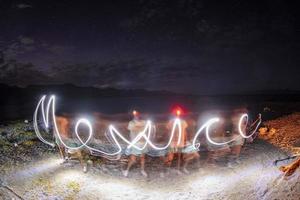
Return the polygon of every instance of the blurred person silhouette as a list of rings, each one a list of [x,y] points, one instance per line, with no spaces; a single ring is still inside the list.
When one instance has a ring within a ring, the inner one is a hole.
[[[168,132],[170,138],[171,136],[172,131],[174,131],[174,134],[169,147],[167,155],[165,159],[165,164],[167,167],[167,172],[169,172],[171,166],[175,156],[177,157],[177,171],[176,171],[178,175],[182,174],[181,170],[180,172],[181,166],[181,160],[183,159],[183,155],[182,152],[186,144],[187,134],[187,129],[188,125],[186,121],[186,120],[179,118],[182,114],[183,110],[179,107],[177,107],[173,113],[173,118],[168,121],[167,126],[166,125]],[[179,123],[180,127],[174,127],[175,125],[176,120],[179,120]],[[181,135],[179,138],[179,131],[181,131]]]
[[[129,155],[129,159],[126,170],[123,171],[123,175],[127,178],[130,169],[136,162],[138,157],[140,159],[141,169],[141,174],[145,177],[149,176],[148,175],[145,170],[145,154],[148,150],[147,145],[145,149],[140,150],[134,147],[127,148],[126,151],[126,155]],[[127,128],[130,132],[130,140],[132,141],[136,138],[139,133],[143,131],[146,125],[146,121],[141,119],[141,114],[137,110],[133,110],[132,114],[133,118],[129,123]],[[145,142],[146,142],[144,138],[141,138],[140,140],[135,143],[135,145],[141,148],[144,146]]]

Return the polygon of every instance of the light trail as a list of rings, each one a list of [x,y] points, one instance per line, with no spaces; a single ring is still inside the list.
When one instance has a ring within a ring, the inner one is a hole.
[[[51,142],[49,142],[42,137],[38,127],[37,119],[37,115],[40,107],[42,103],[42,114],[44,125],[46,126],[46,130],[48,131],[48,127],[49,125],[48,121],[49,111],[49,106],[52,100],[52,98],[49,99],[46,111],[47,120],[46,120],[44,108],[44,103],[46,96],[45,94],[40,100],[38,103],[34,113],[33,119],[34,129],[37,136],[42,142],[49,145],[53,147],[55,147],[55,144]]]
[[[37,115],[40,110],[42,114],[43,122],[46,128],[47,133],[48,132],[49,126],[49,113],[51,108],[51,115],[53,122],[53,133],[55,137],[65,148],[69,149],[76,150],[80,149],[84,147],[88,149],[92,153],[97,152],[110,159],[114,156],[118,156],[122,151],[121,145],[117,139],[118,137],[127,144],[127,148],[135,148],[139,150],[144,150],[148,145],[157,150],[163,150],[168,149],[170,145],[177,130],[178,130],[178,136],[177,145],[179,145],[181,141],[182,130],[181,121],[180,117],[175,118],[173,124],[168,142],[163,146],[158,146],[154,144],[151,140],[151,136],[155,131],[155,127],[150,120],[147,121],[145,126],[143,130],[131,141],[127,139],[112,125],[108,125],[108,136],[117,148],[116,152],[109,152],[100,150],[90,146],[89,143],[93,136],[93,129],[91,123],[87,119],[83,118],[79,119],[76,123],[75,128],[75,133],[76,137],[80,143],[78,147],[73,147],[66,144],[63,140],[60,133],[56,122],[55,107],[55,96],[53,95],[50,97],[46,106],[46,111],[45,108],[45,104],[46,96],[44,95],[38,103],[33,116],[34,129],[38,138],[44,143],[54,147],[55,144],[44,139],[41,134],[38,125]],[[196,151],[200,146],[200,142],[197,142],[197,139],[201,133],[205,130],[205,135],[207,139],[211,144],[218,145],[223,145],[228,144],[238,139],[239,135],[229,141],[223,142],[216,142],[212,140],[209,131],[210,127],[221,120],[216,117],[210,119],[199,128],[194,137],[192,145]],[[258,122],[255,128],[251,134],[247,135],[242,129],[242,124],[246,118],[246,123],[245,127],[247,127],[248,121],[248,115],[243,113],[239,120],[238,127],[239,134],[244,138],[249,138],[255,133],[261,122],[261,118],[259,118]],[[88,131],[87,138],[85,141],[79,136],[78,130],[81,125],[84,125],[88,127]],[[144,145],[140,147],[136,144],[143,138],[145,141]]]

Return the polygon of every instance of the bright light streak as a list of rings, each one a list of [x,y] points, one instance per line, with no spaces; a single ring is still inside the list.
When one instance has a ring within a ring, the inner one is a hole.
[[[259,113],[259,120],[255,128],[252,132],[252,133],[247,136],[244,132],[243,133],[241,126],[242,128],[242,123],[245,117],[247,119],[246,124],[248,124],[248,116],[247,114],[243,114],[240,119],[239,122],[238,129],[241,136],[245,138],[248,138],[252,137],[253,133],[254,135],[257,130],[261,122],[261,116]]]
[[[158,150],[163,150],[167,149],[170,145],[173,139],[175,132],[177,126],[178,128],[178,134],[179,136],[177,141],[177,145],[179,145],[181,140],[182,130],[181,126],[181,122],[179,118],[176,118],[174,121],[172,129],[171,135],[168,142],[165,146],[161,147],[159,147],[152,143],[153,142],[149,139],[150,137],[151,132],[147,133],[150,135],[148,137],[142,132],[137,135],[137,136],[133,141],[134,143],[137,138],[137,142],[143,136],[146,141],[146,145],[149,144],[153,149]],[[133,145],[131,144],[127,147],[131,147]],[[138,148],[138,149],[143,150],[143,149]]]
[[[45,94],[40,100],[35,110],[33,119],[34,123],[34,129],[37,136],[42,142],[49,145],[53,147],[55,147],[55,144],[47,141],[42,137],[38,127],[37,119],[37,115],[40,107],[42,103],[42,113],[43,121],[46,127],[47,130],[49,125],[48,121],[49,111],[49,106],[53,99],[52,98],[52,97],[49,99],[46,111],[46,115],[45,117],[44,103],[46,96]],[[54,99],[54,96],[53,97]]]
[[[81,119],[79,119],[76,124],[75,127],[75,132],[76,136],[82,144],[83,146],[87,146],[86,145],[90,140],[92,137],[93,132],[92,131],[92,126],[88,120],[83,118]],[[81,123],[87,124],[86,125],[88,128],[89,129],[88,136],[87,140],[84,143],[78,133],[78,128]]]
[[[242,131],[242,123],[246,117],[247,121],[246,119],[246,125],[244,126],[247,126],[248,122],[248,114],[242,114],[239,120],[238,127],[239,133],[242,137],[246,139],[252,137],[255,133],[257,130],[261,122],[261,116],[259,116],[259,119],[254,130],[253,130],[251,134],[247,135]],[[219,119],[217,118],[213,118],[206,123],[208,123],[206,127],[206,137],[209,142],[215,145],[225,145],[230,143],[238,139],[239,136],[237,136],[234,138],[228,141],[224,142],[216,142],[211,139],[209,132],[209,127],[214,123],[219,121]],[[197,144],[196,144],[199,149],[200,144],[201,143]],[[201,132],[202,131],[200,127],[199,132]],[[196,147],[194,142],[194,147]],[[195,137],[194,140],[195,142]]]
[[[196,133],[193,140],[193,146],[195,149],[199,149],[200,147],[200,142],[196,143],[198,137],[203,130],[206,129],[206,137],[209,136],[208,131],[209,131],[209,127],[213,124],[219,121],[219,118],[213,118],[209,120],[205,123],[205,124],[200,127],[200,128]],[[208,139],[209,143],[210,141],[210,136]],[[213,144],[213,141],[212,142]]]
[[[158,146],[153,143],[150,138],[155,129],[155,127],[150,120],[147,121],[145,126],[143,130],[131,141],[125,138],[113,125],[109,125],[108,130],[108,136],[111,137],[114,143],[117,147],[117,151],[113,152],[108,152],[97,149],[90,146],[88,144],[92,138],[93,134],[93,129],[91,123],[87,119],[83,118],[79,119],[76,123],[75,128],[75,134],[80,143],[80,145],[76,147],[72,147],[68,145],[64,142],[58,129],[56,121],[55,108],[55,97],[53,94],[49,99],[45,110],[45,103],[46,96],[43,96],[38,103],[33,116],[34,124],[34,128],[38,138],[44,143],[54,147],[55,144],[44,139],[41,134],[38,127],[37,118],[38,111],[41,110],[42,114],[43,122],[45,125],[47,132],[49,127],[49,112],[51,107],[52,120],[53,120],[54,133],[53,133],[60,143],[68,149],[76,150],[80,149],[84,147],[88,149],[92,152],[97,152],[101,154],[105,157],[110,158],[110,156],[118,156],[122,152],[122,148],[117,138],[118,137],[127,144],[127,148],[135,148],[139,150],[144,150],[148,145],[157,150],[163,150],[167,149],[170,145],[176,132],[176,129],[178,129],[178,136],[177,145],[179,145],[181,141],[182,129],[181,123],[181,119],[177,117],[174,120],[170,135],[169,140],[165,146]],[[221,119],[218,118],[212,118],[202,125],[196,133],[193,140],[193,147],[198,150],[200,146],[200,142],[197,142],[197,138],[203,131],[205,128],[205,136],[209,142],[215,145],[222,145],[230,143],[237,139],[238,136],[228,141],[219,143],[212,140],[209,133],[210,126],[216,123]],[[239,134],[244,138],[249,138],[255,133],[261,122],[261,117],[254,130],[250,135],[246,135],[242,130],[242,124],[246,117],[246,127],[248,122],[248,114],[243,114],[240,118],[238,126]],[[87,138],[84,142],[78,132],[79,125],[85,125],[88,129]],[[137,144],[143,137],[145,141],[144,144],[141,148]]]

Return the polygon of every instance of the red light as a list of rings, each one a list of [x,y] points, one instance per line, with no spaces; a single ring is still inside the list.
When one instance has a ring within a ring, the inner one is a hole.
[[[180,106],[176,106],[174,107],[173,107],[172,111],[171,111],[173,115],[177,116],[178,117],[184,114],[185,113],[184,109]]]

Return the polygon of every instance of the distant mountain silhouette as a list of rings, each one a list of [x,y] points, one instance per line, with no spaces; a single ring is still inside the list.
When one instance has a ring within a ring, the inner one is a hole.
[[[6,97],[11,95],[13,96],[18,95],[31,96],[35,95],[48,94],[64,95],[72,97],[84,96],[93,97],[131,97],[162,96],[188,96],[192,97],[211,96],[225,97],[240,96],[278,96],[285,95],[300,96],[300,91],[288,90],[263,90],[253,91],[246,94],[240,94],[204,95],[199,95],[176,93],[162,90],[160,91],[153,91],[142,89],[126,89],[106,88],[86,87],[78,86],[71,84],[63,84],[39,85],[30,85],[26,87],[11,86],[4,84],[0,84],[0,92],[6,96]]]
[[[175,93],[166,91],[152,91],[141,89],[132,89],[128,90],[112,88],[104,88],[86,87],[76,86],[72,84],[50,85],[30,85],[24,88],[15,86],[11,86],[4,84],[0,84],[0,91],[6,98],[10,98],[14,97],[19,98],[26,97],[39,96],[45,94],[52,95],[50,94],[61,95],[77,98],[81,96],[82,97],[90,97],[88,98],[95,97],[132,97],[161,96],[175,96],[180,95]]]
[[[270,90],[266,91],[258,91],[247,94],[211,95],[201,95],[179,94],[166,91],[150,91],[141,89],[127,90],[111,88],[79,87],[71,84],[55,85],[30,85],[24,88],[0,84],[0,90],[1,94],[0,103],[0,109],[1,111],[0,120],[4,120],[25,118],[31,118],[33,112],[38,101],[42,95],[51,95],[53,94],[57,96],[58,104],[62,111],[69,113],[85,113],[100,112],[109,114],[118,113],[125,113],[134,108],[140,109],[149,113],[154,113],[169,112],[169,109],[174,105],[186,106],[191,111],[200,111],[212,109],[230,109],[237,106],[245,106],[253,110],[261,110],[260,106],[267,103],[268,106],[270,102],[275,102],[288,108],[293,107],[293,111],[299,110],[300,95],[300,91],[280,90],[274,91]]]

